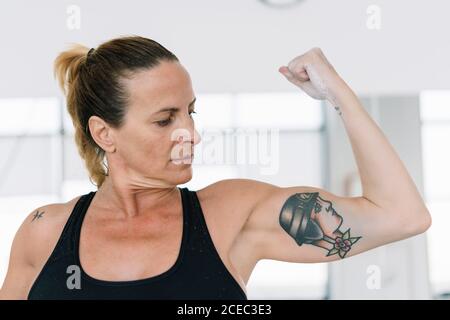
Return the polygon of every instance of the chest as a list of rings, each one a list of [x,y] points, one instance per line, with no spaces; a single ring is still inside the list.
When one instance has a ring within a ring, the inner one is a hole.
[[[140,219],[133,221],[102,221],[86,218],[81,228],[79,246],[79,256],[82,269],[90,276],[97,279],[109,281],[125,281],[141,279],[156,276],[170,269],[175,263],[179,254],[182,240],[183,226],[182,214],[162,216],[157,219],[152,218]]]

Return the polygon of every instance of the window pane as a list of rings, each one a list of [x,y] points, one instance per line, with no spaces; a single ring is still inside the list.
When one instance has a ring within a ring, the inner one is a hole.
[[[88,172],[86,167],[84,161],[79,154],[77,147],[75,143],[75,139],[73,135],[66,135],[64,138],[64,179],[71,180],[88,179]]]
[[[72,199],[81,195],[89,193],[91,191],[96,191],[97,187],[93,184],[92,184],[87,176],[87,169],[86,172],[86,179],[68,179],[63,182],[62,187],[62,201],[66,202]]]
[[[72,120],[68,111],[67,112],[67,107],[64,103],[63,114],[63,123],[65,132],[70,135],[73,135],[75,130],[73,125]]]
[[[232,109],[233,96],[229,94],[198,94],[195,109],[197,113],[193,115],[195,125],[197,130],[202,130],[205,128],[228,128],[233,126],[232,119],[233,116]]]
[[[433,90],[431,91],[425,91],[421,92],[420,96],[421,110],[421,118],[423,121],[432,120],[450,120],[450,91],[446,90],[441,91],[437,90]]]
[[[320,132],[280,132],[278,140],[278,146],[273,148],[269,147],[266,152],[262,153],[260,164],[248,164],[241,167],[245,167],[243,173],[245,177],[267,182],[283,187],[305,185],[319,186],[323,183],[322,164],[322,159],[326,156],[323,154],[322,135]]]
[[[438,124],[424,124],[422,129],[423,149],[424,173],[425,194],[428,200],[437,199],[445,197],[450,199],[450,189],[447,184],[450,180],[450,170],[448,170],[448,166],[450,163],[450,149],[447,147],[450,140],[450,125]]]
[[[57,137],[34,136],[0,137],[0,148],[1,152],[0,163],[0,196],[32,195],[39,194],[50,194],[59,189],[55,185],[60,163],[58,156],[61,151],[59,148]]]
[[[0,99],[0,135],[42,134],[43,133],[54,133],[58,131],[60,126],[59,100],[56,98],[37,98],[33,99],[29,98],[12,98],[10,99]]]
[[[327,268],[326,263],[304,264],[283,262],[271,260],[260,260],[250,278],[247,286],[249,299],[322,299],[326,296]]]
[[[433,222],[430,228],[427,232],[428,248],[430,263],[430,279],[434,295],[437,296],[445,292],[450,292],[450,257],[446,251],[446,244],[448,241],[448,228],[450,225],[450,188],[448,188],[448,182],[450,178],[450,172],[447,167],[450,162],[450,152],[447,146],[450,139],[450,91],[426,91],[421,94],[421,117],[423,122],[422,129],[423,160],[424,182],[424,188],[426,204],[433,218]]]
[[[448,241],[448,229],[450,225],[450,198],[445,202],[428,202],[427,206],[432,214],[433,222],[427,233],[428,241],[428,246],[430,262],[429,264],[430,268],[430,279],[435,293],[442,293],[443,291],[450,292],[450,256],[448,253],[447,245]]]
[[[240,127],[273,127],[281,129],[318,129],[323,123],[321,101],[312,99],[308,96],[299,92],[299,93],[240,94],[237,96],[236,109],[236,124]]]

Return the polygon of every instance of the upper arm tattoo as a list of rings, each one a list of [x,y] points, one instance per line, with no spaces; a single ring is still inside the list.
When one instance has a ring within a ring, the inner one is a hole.
[[[35,214],[34,213],[33,218],[31,222],[32,222],[41,218],[42,218],[44,213],[45,213],[45,211],[39,212],[39,210],[37,210]]]
[[[358,241],[361,237],[351,237],[350,232],[350,228],[343,232],[339,229],[342,225],[343,219],[334,209],[331,202],[320,197],[318,192],[312,193],[297,193],[289,197],[284,204],[281,210],[279,218],[279,222],[282,227],[296,242],[300,246],[303,244],[311,244],[327,250],[326,256],[338,254],[340,258],[344,258],[351,249],[353,244]]]

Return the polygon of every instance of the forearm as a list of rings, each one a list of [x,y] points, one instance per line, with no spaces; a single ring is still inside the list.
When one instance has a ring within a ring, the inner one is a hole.
[[[420,212],[426,213],[427,211],[423,200],[406,168],[394,149],[381,130],[369,115],[360,102],[358,98],[348,85],[346,85],[344,81],[340,81],[339,87],[336,91],[335,102],[339,108],[337,111],[342,119],[351,143],[352,148],[359,171],[362,185],[363,196],[380,207],[392,209],[398,208],[398,211],[404,213],[405,211]]]

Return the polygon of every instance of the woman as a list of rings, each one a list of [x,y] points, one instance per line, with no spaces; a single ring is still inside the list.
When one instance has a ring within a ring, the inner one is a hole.
[[[341,197],[319,188],[304,186],[281,187],[248,179],[230,179],[217,182],[197,191],[176,187],[191,180],[194,147],[200,140],[193,121],[195,97],[188,72],[171,52],[153,40],[140,37],[122,37],[106,42],[95,50],[77,46],[60,54],[55,61],[55,73],[67,97],[67,107],[73,121],[77,146],[97,190],[63,203],[45,205],[32,211],[18,230],[12,246],[9,269],[0,294],[4,299],[246,299],[245,287],[255,265],[261,258],[293,262],[329,262],[347,257],[424,232],[432,224],[429,212],[403,164],[381,131],[365,111],[355,95],[326,59],[320,49],[314,48],[279,69],[286,78],[316,99],[328,99],[341,116],[350,138],[362,181],[363,197]]]

